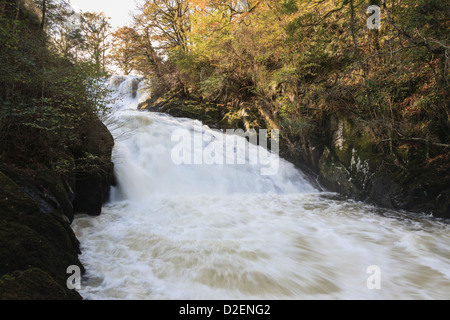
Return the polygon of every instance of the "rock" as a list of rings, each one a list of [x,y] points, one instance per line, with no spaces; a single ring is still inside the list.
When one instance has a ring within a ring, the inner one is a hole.
[[[319,162],[320,175],[319,176],[319,182],[326,188],[335,192],[337,192],[347,196],[351,195],[357,199],[362,199],[364,191],[361,187],[357,182],[357,180],[352,178],[351,172],[340,162],[338,158],[329,148],[325,148],[324,152]]]
[[[319,180],[329,191],[338,192],[353,199],[366,201],[382,207],[419,213],[433,214],[440,217],[450,218],[449,199],[450,187],[448,183],[450,174],[449,155],[441,155],[434,161],[428,162],[423,148],[411,146],[406,151],[392,144],[389,151],[379,149],[376,143],[372,142],[370,133],[366,127],[357,123],[357,119],[336,116],[330,120],[325,130],[329,133],[328,143],[319,161]]]
[[[42,270],[37,268],[33,268],[25,271],[19,271],[0,277],[0,300],[80,300],[81,296],[76,293],[70,294],[64,287],[59,284],[48,274]]]
[[[177,118],[186,118],[198,120],[212,128],[221,129],[231,129],[238,128],[238,124],[243,125],[241,117],[229,114],[229,110],[225,107],[220,106],[216,104],[210,104],[200,101],[185,99],[177,94],[169,93],[163,96],[156,96],[138,105],[138,110],[142,110],[165,113]]]
[[[402,194],[403,190],[399,184],[394,182],[389,176],[377,175],[372,179],[371,184],[370,191],[368,197],[370,201],[377,204],[382,207],[387,208],[393,209],[405,207],[408,201],[403,200],[406,198]]]
[[[144,81],[143,80],[143,78],[134,78],[132,81],[132,86],[131,91],[132,97],[134,100],[137,96],[140,82]]]
[[[101,213],[103,204],[109,200],[110,187],[114,184],[114,166],[111,160],[114,144],[114,140],[111,134],[105,125],[97,118],[86,121],[85,126],[81,129],[84,134],[83,144],[74,152],[76,162],[79,167],[83,168],[83,162],[90,161],[86,171],[82,170],[76,174],[75,181],[75,198],[73,204],[75,213],[94,215],[100,215]]]
[[[37,172],[35,179],[36,179],[38,183],[41,183],[44,188],[48,190],[48,194],[50,194],[54,197],[56,201],[61,214],[65,216],[71,223],[74,218],[74,211],[72,202],[74,199],[74,195],[73,190],[67,180],[62,177],[51,170],[42,170]]]
[[[437,215],[440,216],[448,216],[450,212],[450,190],[444,190],[437,196],[436,201],[438,209],[437,211]]]
[[[79,266],[80,270],[84,270],[78,258],[80,251],[79,244],[68,222],[63,220],[53,213],[46,213],[42,211],[39,204],[34,200],[17,184],[3,173],[0,172],[0,223],[0,274],[0,292],[5,299],[26,299],[36,293],[44,298],[56,295],[63,297],[80,298],[79,294],[68,289],[65,284],[67,276],[66,271],[68,266],[75,265]],[[29,284],[34,291],[36,284],[52,284],[47,287],[43,287],[35,293],[25,291]],[[39,269],[39,272],[26,272],[31,269]]]
[[[75,209],[77,213],[88,214],[88,215],[97,216],[101,214],[103,205],[108,199],[109,189],[109,185],[107,181],[104,181],[102,177],[86,174],[78,174],[76,182],[76,188],[77,192],[74,204],[75,204]]]

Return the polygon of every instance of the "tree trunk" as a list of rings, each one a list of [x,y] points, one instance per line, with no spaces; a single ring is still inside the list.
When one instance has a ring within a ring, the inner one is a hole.
[[[146,29],[146,39],[148,46],[148,48],[151,58],[153,61],[155,68],[156,73],[159,77],[161,69],[160,67],[161,62],[153,46],[152,42],[150,38],[150,33],[149,29]]]
[[[42,19],[40,27],[41,30],[44,30],[45,24],[46,15],[47,7],[47,0],[42,0]]]

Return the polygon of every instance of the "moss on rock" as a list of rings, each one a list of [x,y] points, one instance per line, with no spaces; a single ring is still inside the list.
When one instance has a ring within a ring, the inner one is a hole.
[[[323,130],[330,132],[328,144],[319,161],[319,180],[328,189],[358,200],[365,200],[380,206],[395,209],[401,209],[413,212],[432,214],[441,217],[450,217],[449,202],[450,154],[443,154],[433,159],[428,159],[428,149],[412,143],[396,144],[389,140],[387,148],[381,149],[369,129],[350,117],[334,116]]]
[[[75,160],[79,169],[75,177],[75,198],[73,204],[75,213],[81,213],[91,215],[100,215],[102,211],[102,206],[109,198],[110,187],[114,182],[114,165],[111,160],[114,143],[114,139],[112,135],[105,125],[96,116],[88,121],[86,121],[80,129],[82,133],[83,139],[82,143],[74,150]]]
[[[350,171],[340,162],[338,158],[329,148],[325,148],[324,152],[319,162],[320,175],[319,178],[320,183],[328,189],[347,195],[354,195],[355,198],[361,198],[363,195],[363,191],[361,187],[356,180],[352,179],[352,175]]]
[[[67,290],[53,279],[49,274],[38,268],[34,268],[23,271],[19,271],[0,277],[0,300],[78,300],[82,298],[75,292],[67,292]]]
[[[78,242],[68,222],[58,218],[54,215],[42,212],[38,204],[20,187],[11,179],[1,172],[0,173],[0,221],[0,276],[15,274],[31,269],[40,269],[64,290],[66,297],[80,297],[77,293],[65,288],[65,284],[67,276],[66,271],[68,266],[77,265],[84,270],[78,258],[80,251]],[[19,288],[28,288],[24,283],[25,279],[32,282],[30,290],[34,290],[34,284],[40,283],[42,274],[32,273],[25,273],[26,277],[5,278],[1,283],[0,292],[6,292],[3,298],[26,299],[30,296],[43,294],[43,298],[53,295],[55,286],[43,287],[36,293],[25,291],[20,292]],[[15,280],[19,281],[13,294],[9,294]],[[39,275],[39,279],[33,279],[32,274]]]

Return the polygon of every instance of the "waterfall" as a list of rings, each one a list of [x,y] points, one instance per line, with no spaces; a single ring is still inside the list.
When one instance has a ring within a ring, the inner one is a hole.
[[[208,128],[198,121],[171,117],[163,114],[137,111],[137,105],[147,98],[141,90],[146,82],[138,76],[125,77],[115,76],[109,84],[116,99],[110,128],[116,139],[114,159],[118,184],[112,191],[112,199],[100,217],[79,216],[72,225],[81,242],[83,253],[81,258],[87,270],[80,293],[88,299],[448,299],[450,292],[450,226],[444,222],[426,217],[411,216],[405,213],[379,209],[365,204],[343,199],[334,194],[320,192],[290,163],[273,154],[268,155],[277,165],[274,174],[264,175],[261,170],[268,167],[268,162],[254,160],[269,153],[262,147],[248,142],[245,137],[233,136],[232,148],[222,143],[230,138],[229,134]],[[206,161],[211,149],[223,157],[224,161]],[[180,149],[183,157],[191,161],[179,162]]]

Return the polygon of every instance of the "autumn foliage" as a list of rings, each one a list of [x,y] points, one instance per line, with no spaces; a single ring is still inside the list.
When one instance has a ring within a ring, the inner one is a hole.
[[[125,60],[131,48],[135,53],[131,65],[124,62],[124,70],[132,68],[152,77],[162,91],[178,91],[196,99],[239,108],[244,105],[257,108],[276,125],[282,128],[285,137],[294,140],[301,134],[320,133],[322,123],[330,114],[343,113],[359,119],[372,130],[374,142],[400,145],[425,141],[438,148],[437,153],[448,153],[450,140],[448,93],[450,61],[449,24],[450,2],[435,0],[289,0],[147,0],[142,2],[132,30],[123,28],[115,38],[127,48],[115,54]],[[367,7],[377,5],[381,10],[381,28],[373,30],[367,28]],[[145,55],[149,56],[146,69],[139,65]],[[139,38],[138,44],[124,45],[133,38]]]

